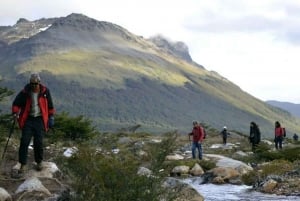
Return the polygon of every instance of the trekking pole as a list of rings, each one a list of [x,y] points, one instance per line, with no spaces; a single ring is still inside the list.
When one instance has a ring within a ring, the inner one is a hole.
[[[14,130],[15,125],[16,121],[16,118],[14,118],[12,125],[9,132],[9,136],[7,140],[6,145],[3,152],[2,156],[2,160],[3,159],[7,149],[8,143]]]
[[[190,148],[192,148],[192,142],[191,144],[190,134],[188,134],[188,136],[190,144]]]

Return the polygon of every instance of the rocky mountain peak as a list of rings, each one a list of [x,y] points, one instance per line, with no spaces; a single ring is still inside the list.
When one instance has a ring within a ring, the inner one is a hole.
[[[17,24],[30,22],[30,21],[24,18],[20,18],[17,22]]]
[[[86,16],[82,14],[73,13],[65,17],[62,17],[57,20],[53,23],[53,26],[56,27],[62,26],[69,27],[77,28],[83,30],[90,31],[98,29],[105,30],[111,30],[118,29],[118,30],[122,29],[122,28],[112,23],[107,22],[103,21],[98,21],[92,18]]]
[[[84,15],[80,14],[73,13],[69,15],[68,16],[59,18],[58,20],[54,22],[53,26],[71,26],[78,27],[82,26],[89,27],[94,27],[97,23],[97,21]]]
[[[156,35],[158,36],[151,37],[150,40],[151,41],[159,47],[171,54],[184,60],[189,62],[193,62],[191,56],[190,57],[188,46],[184,43],[180,41],[178,42],[173,42],[160,35]]]
[[[42,19],[37,20],[33,21],[30,21],[24,18],[20,18],[15,25],[11,26],[5,27],[0,28],[0,41],[2,41],[2,43],[8,44],[8,45],[19,41],[23,39],[26,39],[31,37],[39,33],[40,32],[45,30],[50,27],[52,23],[56,20],[56,18]]]

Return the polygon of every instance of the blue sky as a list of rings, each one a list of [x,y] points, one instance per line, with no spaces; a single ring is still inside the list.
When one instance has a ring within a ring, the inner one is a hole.
[[[153,0],[149,1],[141,0],[62,0],[21,0],[0,1],[0,25],[13,25],[20,18],[31,20],[53,17],[62,17],[74,13],[80,13],[101,21],[108,21],[120,25],[132,33],[146,37],[160,34],[168,38],[172,41],[182,41],[188,45],[193,60],[202,65],[208,70],[215,71],[241,87],[246,92],[262,100],[276,100],[300,103],[300,59],[299,55],[300,49],[300,1],[292,0],[170,0]]]

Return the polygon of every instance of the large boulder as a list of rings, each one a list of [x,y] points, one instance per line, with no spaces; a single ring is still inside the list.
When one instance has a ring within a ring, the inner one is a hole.
[[[12,198],[10,194],[4,189],[0,187],[0,201],[12,201]]]

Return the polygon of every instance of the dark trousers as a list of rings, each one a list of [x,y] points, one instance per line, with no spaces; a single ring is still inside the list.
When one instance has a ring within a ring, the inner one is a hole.
[[[23,165],[27,164],[28,147],[30,143],[32,137],[33,137],[34,155],[35,162],[40,163],[43,159],[43,132],[44,134],[43,122],[42,117],[28,117],[24,126],[22,130],[22,134],[21,139],[19,150],[19,162]]]
[[[277,136],[277,138],[276,136],[274,140],[275,144],[275,148],[277,149],[279,149],[277,148],[282,149],[282,147],[283,137],[281,136]]]

